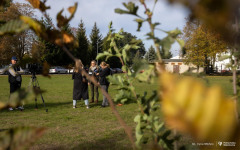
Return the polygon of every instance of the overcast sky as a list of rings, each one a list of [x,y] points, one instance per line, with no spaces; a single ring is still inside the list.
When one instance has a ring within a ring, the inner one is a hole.
[[[73,27],[77,27],[81,19],[82,19],[85,25],[86,30],[88,37],[95,22],[96,22],[99,29],[103,37],[107,34],[108,30],[108,26],[111,20],[113,23],[113,27],[117,32],[122,28],[127,32],[129,32],[134,35],[138,38],[143,40],[146,50],[154,43],[152,41],[146,40],[145,34],[150,31],[148,24],[143,25],[141,32],[136,32],[137,26],[137,22],[133,21],[136,17],[128,15],[124,15],[116,14],[114,11],[115,8],[124,8],[122,4],[124,2],[129,2],[129,0],[48,0],[46,4],[52,8],[47,11],[53,19],[53,22],[56,23],[56,16],[59,11],[63,8],[65,10],[63,14],[69,16],[67,9],[68,7],[73,6],[75,2],[78,2],[78,6],[77,11],[72,21],[71,19],[70,25]],[[155,9],[153,20],[161,23],[160,28],[167,31],[176,29],[177,28],[182,30],[185,24],[185,19],[188,15],[188,11],[183,8],[182,6],[178,5],[173,6],[168,4],[165,0],[159,0],[159,1]],[[174,44],[171,51],[175,56],[179,54],[179,48],[178,44]],[[145,17],[143,13],[144,11],[142,6],[137,2],[135,3],[139,5],[139,13]],[[166,35],[162,32],[157,32],[157,36],[162,38]],[[14,0],[14,2],[26,3],[26,0]],[[152,8],[152,4],[155,0],[149,0],[149,8]],[[36,10],[36,16],[41,17],[40,13]]]

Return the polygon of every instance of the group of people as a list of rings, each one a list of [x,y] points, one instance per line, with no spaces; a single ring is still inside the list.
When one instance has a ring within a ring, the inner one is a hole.
[[[83,99],[87,108],[89,108],[89,102],[88,85],[90,85],[91,93],[91,103],[98,103],[99,97],[98,86],[92,82],[87,80],[86,76],[84,76],[80,70],[80,68],[75,67],[72,76],[73,81],[74,79],[73,92],[73,108],[76,108],[77,102],[77,100],[79,100]],[[100,66],[101,67],[97,66],[95,59],[91,63],[90,67],[88,70],[88,74],[93,78],[94,78],[98,85],[99,83],[103,89],[107,92],[108,92],[109,82],[106,77],[111,74],[111,72],[109,66],[105,61],[101,62]],[[21,88],[22,78],[20,73],[19,75],[20,68],[16,65],[18,60],[16,56],[12,56],[11,62],[8,73],[8,81],[10,85],[10,95],[9,99],[11,100],[11,97],[12,93],[13,93]],[[107,98],[103,95],[103,101],[101,107],[105,107],[109,105],[108,102]],[[17,109],[24,110],[23,106],[18,106]],[[9,109],[11,112],[13,109],[11,106]],[[84,69],[83,65],[81,69]],[[95,95],[95,100],[94,98]]]
[[[79,68],[75,67],[74,71],[72,75],[72,79],[74,80],[73,93],[73,108],[76,108],[77,100],[83,99],[87,109],[88,107],[89,109],[89,102],[88,85],[90,85],[91,93],[91,103],[98,103],[99,94],[98,90],[98,86],[92,82],[87,80],[86,76],[85,76],[80,72]],[[105,61],[101,62],[100,67],[98,67],[95,60],[94,60],[92,61],[91,62],[90,67],[88,70],[88,74],[93,78],[94,78],[97,83],[100,84],[104,91],[108,92],[109,82],[106,77],[111,74],[111,72],[109,66]],[[109,105],[108,102],[107,98],[103,95],[103,101],[101,107],[105,107]],[[94,95],[95,97],[97,99],[94,99]],[[82,68],[83,69],[84,69],[83,65]]]

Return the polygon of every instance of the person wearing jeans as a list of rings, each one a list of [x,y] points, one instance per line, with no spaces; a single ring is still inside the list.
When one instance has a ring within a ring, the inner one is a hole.
[[[8,71],[8,81],[10,85],[10,91],[9,102],[11,99],[11,97],[13,93],[17,91],[21,88],[22,78],[20,74],[17,72],[20,71],[20,67],[17,67],[17,62],[18,60],[16,56],[13,56],[11,60],[11,64]],[[24,109],[23,106],[19,106],[15,109],[18,109],[23,110]],[[14,109],[11,107],[8,109],[11,111]]]
[[[89,72],[88,72],[90,76],[91,76],[98,82],[99,77],[98,77],[97,73],[99,73],[99,67],[97,65],[95,60],[92,60],[90,65]],[[95,94],[96,101],[95,102],[98,103],[98,99],[99,95],[98,88],[96,85],[93,84],[95,83],[89,82],[91,93],[91,103],[93,103],[94,101],[94,92]]]
[[[99,74],[98,74],[100,78],[99,81],[100,84],[103,89],[108,93],[108,88],[110,83],[109,82],[106,77],[111,74],[111,72],[108,64],[105,63],[107,62],[101,62],[100,66],[101,66],[102,69],[101,70]],[[107,98],[103,95],[103,98],[102,107],[105,107],[109,105],[108,102]]]

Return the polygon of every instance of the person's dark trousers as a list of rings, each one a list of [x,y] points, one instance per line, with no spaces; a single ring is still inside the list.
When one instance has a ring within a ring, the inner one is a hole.
[[[104,107],[109,105],[108,102],[107,98],[103,95],[103,99],[102,106]],[[101,86],[108,94],[108,85],[101,85]]]
[[[94,100],[94,94],[95,92],[96,102],[97,104],[98,102],[99,94],[98,89],[99,88],[92,83],[90,83],[91,95],[91,101],[93,104]]]

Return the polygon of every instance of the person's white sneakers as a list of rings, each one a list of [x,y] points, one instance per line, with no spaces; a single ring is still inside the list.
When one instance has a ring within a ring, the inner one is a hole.
[[[76,108],[76,106],[73,106],[73,108]]]
[[[9,111],[13,111],[13,107],[12,109],[10,106]]]
[[[18,109],[23,110],[25,109],[21,106],[19,106]]]
[[[89,106],[85,107],[88,109],[89,109]]]

